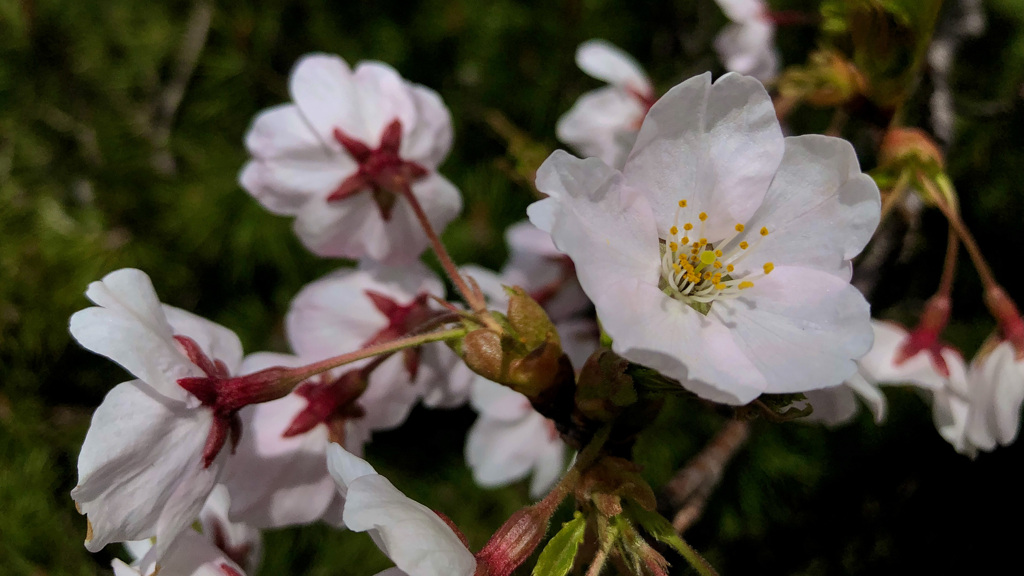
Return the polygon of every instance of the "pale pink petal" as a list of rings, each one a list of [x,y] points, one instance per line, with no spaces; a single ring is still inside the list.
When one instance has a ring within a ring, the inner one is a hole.
[[[819,423],[830,427],[839,426],[847,423],[853,419],[859,410],[859,406],[853,389],[845,385],[828,388],[803,392],[813,409],[813,413],[799,421],[807,423]],[[859,376],[854,375],[851,380]]]
[[[429,509],[405,496],[384,477],[374,473],[373,469],[364,461],[346,452],[339,445],[331,445],[328,450],[328,466],[346,497],[344,522],[353,531],[369,531],[375,533],[375,540],[398,567],[411,576],[470,576],[475,572],[476,560],[448,525]]]
[[[410,87],[416,107],[417,120],[413,129],[403,139],[400,153],[402,157],[417,162],[426,167],[434,169],[441,164],[451,149],[453,137],[452,123],[449,111],[438,94],[431,89],[418,85],[411,85]]]
[[[197,502],[183,503],[179,497],[189,491],[207,476],[215,476],[221,466],[216,462],[204,473],[200,472],[203,448],[212,422],[212,413],[207,409],[187,410],[182,403],[172,402],[154,392],[142,381],[133,381],[118,385],[110,391],[95,413],[81,450],[78,463],[79,481],[72,494],[82,513],[88,514],[94,536],[85,546],[94,553],[109,543],[145,539],[159,534],[173,540],[173,530],[160,530],[160,521],[169,505],[176,510],[195,508],[187,523],[195,519],[207,494],[196,494]]]
[[[764,17],[767,7],[764,0],[716,0],[717,4],[729,19],[735,22],[743,22]]]
[[[862,173],[853,147],[846,140],[818,135],[785,138],[785,155],[760,208],[746,224],[746,230],[728,245],[735,247],[741,241],[749,241],[750,247],[735,266],[740,272],[759,271],[764,262],[771,262],[776,266],[791,265],[821,270],[848,280],[851,272],[850,260],[860,252],[871,237],[879,222],[880,200],[878,189],[871,177]],[[761,237],[761,228],[767,228],[769,235]]]
[[[577,318],[558,322],[555,326],[559,334],[563,351],[568,355],[575,369],[580,370],[585,362],[599,348],[599,328],[596,322],[590,318]]]
[[[571,147],[582,156],[596,158],[613,167],[621,168],[634,144],[639,127],[647,110],[635,97],[617,88],[606,87],[584,93],[556,123],[556,134],[559,140]]]
[[[359,63],[354,70],[353,77],[355,82],[360,116],[366,133],[370,136],[362,141],[373,149],[379,146],[381,136],[388,125],[395,120],[401,121],[403,131],[403,141],[418,122],[415,98],[411,92],[409,84],[390,66],[381,62],[365,61]],[[338,126],[344,130],[346,126]]]
[[[156,572],[165,576],[227,576],[221,566],[226,565],[243,576],[247,573],[222,551],[215,546],[208,537],[193,530],[189,529],[181,533],[172,546],[164,555],[157,557],[153,549],[138,564],[139,574],[152,576],[156,576]],[[159,571],[155,570],[158,561]]]
[[[639,63],[631,56],[609,42],[599,39],[593,39],[585,42],[578,47],[576,54],[576,63],[583,72],[596,79],[602,80],[622,90],[631,90],[642,96],[649,97],[653,91],[651,84]]]
[[[70,330],[73,337],[84,347],[113,360],[161,394],[173,400],[183,401],[188,394],[176,383],[179,378],[202,375],[201,370],[190,362],[173,339],[173,334],[149,278],[143,272],[133,269],[123,269],[108,274],[102,281],[91,283],[86,295],[100,306],[76,312],[70,320]]]
[[[248,572],[256,572],[262,559],[263,548],[261,532],[253,526],[239,522],[234,522],[230,519],[231,497],[226,486],[219,484],[211,492],[199,515],[203,534],[216,545],[223,545],[225,550]]]
[[[309,54],[304,56],[295,64],[289,79],[289,90],[294,101],[310,126],[325,145],[340,151],[342,146],[334,140],[333,132],[334,128],[342,128],[349,136],[366,143],[379,141],[380,132],[372,133],[362,118],[361,102],[358,96],[358,88],[351,69],[345,61],[339,57],[325,54]]]
[[[760,279],[738,299],[714,303],[710,312],[724,324],[733,324],[743,352],[766,378],[768,385],[764,391],[770,393],[788,393],[839,385],[857,370],[856,360],[869,351],[873,340],[868,304],[860,293],[844,280],[830,274],[804,268],[778,267],[769,275]]]
[[[1024,361],[1016,360],[1016,352],[1011,343],[1004,341],[982,358],[972,361],[968,376],[968,390],[970,409],[967,425],[967,435],[971,442],[982,450],[990,451],[999,445],[1012,445],[1019,431],[1021,405],[1024,401]]]
[[[647,114],[636,143],[623,169],[627,181],[646,195],[658,224],[657,232],[664,238],[673,224],[688,222],[699,224],[698,213],[705,212],[708,216],[699,233],[713,243],[732,234],[735,224],[746,222],[760,206],[783,157],[785,145],[771,99],[761,83],[751,78],[729,73],[712,84],[710,74],[706,73],[679,84],[658,100]],[[687,200],[687,208],[678,208],[679,200]]]
[[[775,27],[773,23],[763,20],[751,20],[744,22],[731,24],[725,27],[715,38],[714,47],[727,70],[751,76],[762,82],[770,82],[779,75],[779,56],[774,44]]]
[[[477,412],[491,420],[506,422],[518,421],[534,410],[525,396],[507,387],[488,380],[480,375],[473,382],[470,399],[471,405]]]
[[[228,328],[181,309],[170,306],[164,304],[163,311],[175,334],[186,336],[195,341],[206,354],[213,360],[219,360],[224,363],[231,374],[236,373],[242,361],[243,351],[241,343],[237,335]]]

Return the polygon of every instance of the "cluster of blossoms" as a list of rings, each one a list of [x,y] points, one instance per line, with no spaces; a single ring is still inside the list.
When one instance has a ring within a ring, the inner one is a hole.
[[[663,533],[652,493],[623,454],[633,431],[616,427],[616,417],[646,410],[636,392],[648,372],[675,389],[727,406],[756,405],[762,395],[804,394],[815,420],[833,425],[851,420],[862,397],[880,422],[886,410],[879,384],[913,384],[930,396],[939,433],[960,451],[971,455],[1015,440],[1024,393],[1024,325],[1013,303],[986,273],[987,298],[1002,331],[970,364],[938,339],[951,311],[947,287],[931,300],[915,331],[872,319],[867,300],[851,283],[853,260],[868,244],[883,214],[879,186],[862,171],[852,145],[840,138],[816,135],[784,136],[765,82],[777,74],[773,18],[761,1],[719,2],[731,22],[714,43],[730,72],[713,81],[710,73],[685,80],[658,98],[653,84],[633,59],[604,41],[587,41],[576,54],[580,69],[610,85],[584,95],[558,123],[557,135],[585,158],[556,150],[536,172],[536,188],[545,195],[506,235],[512,257],[499,273],[470,265],[455,269],[438,234],[461,211],[461,194],[438,170],[452,145],[451,118],[439,95],[378,62],[350,66],[338,56],[309,55],[297,62],[288,84],[293,101],[257,115],[244,142],[253,157],[240,172],[240,185],[272,213],[294,216],[297,236],[315,254],[360,261],[307,285],[295,297],[284,321],[291,351],[244,354],[237,335],[221,326],[160,302],[147,275],[134,269],[115,270],[85,292],[95,305],[72,316],[70,331],[79,344],[120,364],[135,378],[113,388],[97,410],[81,451],[74,501],[88,518],[87,547],[91,551],[124,542],[135,561],[113,563],[116,575],[228,575],[253,573],[260,559],[260,530],[318,522],[368,533],[397,566],[384,574],[507,576],[537,549],[555,507],[573,493],[582,512],[559,532],[579,546],[588,514],[617,529],[597,559],[614,551],[643,574],[663,574],[667,562],[636,529],[671,545],[706,575],[710,570],[677,536]],[[373,433],[401,426],[415,405],[451,409],[468,403],[480,414],[467,437],[466,459],[479,485],[501,486],[530,476],[530,494],[541,502],[516,512],[475,555],[451,521],[405,496],[361,457]],[[466,305],[447,302],[444,281],[418,260],[429,245]]]

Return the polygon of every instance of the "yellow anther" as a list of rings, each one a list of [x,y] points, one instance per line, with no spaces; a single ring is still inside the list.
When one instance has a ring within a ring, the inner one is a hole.
[[[770,273],[774,270],[774,266],[772,262],[768,262],[764,264],[763,269],[765,274],[769,274]]]
[[[760,231],[760,235],[763,236],[767,236],[769,233],[768,229],[766,227],[762,227]]]
[[[716,257],[722,257],[723,255],[723,254],[722,250],[715,250],[714,254],[715,252]]]
[[[710,272],[706,272],[703,274],[703,278],[706,280],[710,279],[711,278],[711,274]]]
[[[727,287],[725,283],[722,283],[720,282],[715,284],[715,288],[719,290],[723,290]]]
[[[716,273],[712,275],[712,278],[713,282],[717,284],[717,283],[721,282],[722,276],[720,273]]]
[[[685,223],[683,228],[687,231],[692,230],[693,226],[692,223],[688,223]]]
[[[679,245],[674,242],[670,242],[669,245],[670,250],[674,253],[678,250],[678,246]]]
[[[676,226],[672,226],[669,231],[672,236],[676,236],[678,233],[678,229]]]
[[[678,202],[678,206],[681,208],[685,208],[687,205],[687,200],[681,200]]]
[[[754,283],[750,281],[744,281],[739,284],[738,289],[742,290],[750,288],[754,286]]]
[[[734,267],[732,264],[730,264],[726,266],[727,273],[728,272],[733,272],[735,268]]]
[[[704,220],[705,222],[708,217],[708,216],[705,212],[701,212],[698,217],[703,222]]]
[[[722,264],[721,262],[716,260],[713,264],[714,268],[718,269],[722,268]]]
[[[749,244],[745,241],[744,241],[740,243],[739,246],[741,249],[746,250],[749,246]]]
[[[700,238],[699,241],[699,245],[702,246],[706,245],[708,242],[706,238]]]
[[[690,240],[688,237],[684,236],[681,240],[681,244],[683,244],[684,245],[689,244]]]
[[[738,223],[737,225],[736,223],[735,230],[738,232],[743,232],[745,228],[743,224]]]
[[[713,253],[709,251],[705,251],[700,254],[700,262],[704,265],[711,265],[715,261],[715,257]]]

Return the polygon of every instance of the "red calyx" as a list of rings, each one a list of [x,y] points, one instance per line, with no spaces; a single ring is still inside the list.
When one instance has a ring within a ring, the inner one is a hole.
[[[476,555],[477,563],[476,576],[509,576],[513,571],[530,557],[545,535],[552,511],[539,505],[534,505],[517,511],[499,528],[484,547]]]
[[[418,294],[410,303],[404,305],[400,304],[386,295],[367,289],[365,293],[372,303],[388,320],[388,325],[379,331],[362,345],[366,347],[386,342],[400,338],[409,334],[440,314],[440,312],[431,308],[427,305],[429,295],[425,293]],[[409,348],[402,352],[404,365],[409,375],[410,381],[415,380],[418,373],[420,354],[419,348]]]
[[[985,293],[985,300],[991,313],[996,319],[999,325],[1003,338],[1008,341],[1015,347],[1017,360],[1024,359],[1024,320],[1021,316],[1016,305],[1003,288],[997,285],[989,287]]]
[[[180,378],[177,384],[193,395],[205,406],[211,408],[214,418],[203,452],[204,467],[209,467],[230,436],[233,453],[240,438],[242,424],[236,412],[246,405],[272,400],[281,396],[282,390],[287,391],[288,387],[280,384],[287,384],[288,369],[275,367],[244,376],[231,378],[224,362],[209,358],[196,342],[187,336],[175,335],[175,340],[181,345],[189,359],[205,373],[205,377]]]
[[[389,220],[398,196],[407,192],[412,183],[426,176],[430,172],[418,163],[402,159],[399,154],[402,138],[402,126],[399,120],[395,119],[384,129],[378,148],[372,149],[366,144],[350,136],[337,127],[333,131],[333,136],[359,164],[356,173],[345,179],[327,198],[328,202],[343,200],[364,190],[370,190],[384,220]]]
[[[345,373],[336,380],[322,383],[305,383],[294,391],[307,400],[307,405],[293,420],[284,433],[283,437],[291,437],[305,433],[322,423],[333,429],[340,429],[346,418],[358,417],[362,415],[362,410],[354,402],[366,388],[365,376],[362,369],[357,369]]]
[[[942,349],[949,347],[940,340],[941,334],[948,322],[951,311],[951,299],[944,295],[935,295],[927,301],[918,326],[909,334],[907,339],[897,352],[895,360],[895,364],[899,365],[921,352],[926,352],[938,372],[947,378],[950,374],[949,369],[941,353]]]

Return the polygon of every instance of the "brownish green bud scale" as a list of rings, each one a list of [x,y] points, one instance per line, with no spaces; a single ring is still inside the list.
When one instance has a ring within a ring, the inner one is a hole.
[[[798,67],[792,67],[786,70],[779,82],[779,93],[782,98],[790,102],[803,101],[815,107],[827,108],[843,106],[863,95],[868,88],[863,76],[854,64],[834,50],[817,50],[810,55],[807,65]]]

